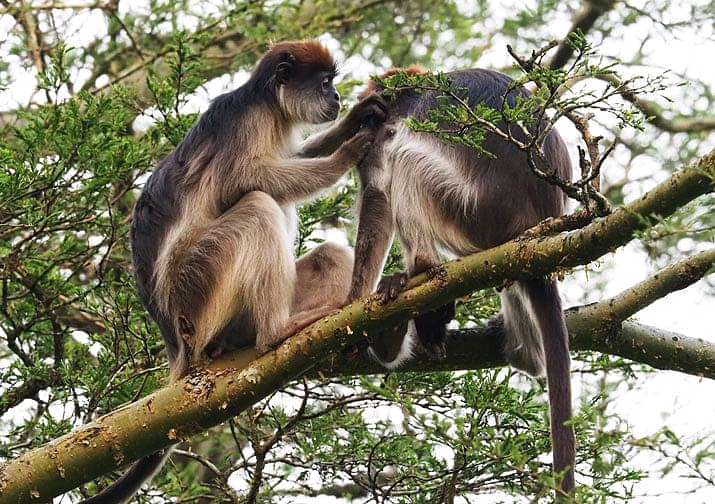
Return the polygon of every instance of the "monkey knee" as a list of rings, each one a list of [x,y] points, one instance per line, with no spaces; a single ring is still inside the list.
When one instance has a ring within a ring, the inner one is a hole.
[[[545,372],[545,356],[543,346],[540,335],[536,329],[524,320],[505,317],[505,336],[504,340],[503,353],[507,361],[510,365],[531,375],[537,377],[543,376]]]
[[[354,254],[352,248],[329,242],[325,242],[312,250],[298,260],[298,266],[299,270],[310,275],[311,277],[324,281],[328,281],[332,280],[339,281],[344,280],[349,281],[352,271],[354,260]]]
[[[541,352],[531,349],[523,347],[517,348],[508,348],[506,345],[503,350],[504,355],[507,361],[511,366],[523,371],[534,377],[541,377],[545,375],[545,359],[542,350]]]
[[[373,337],[370,343],[369,352],[370,356],[387,369],[394,369],[412,358],[417,340],[416,331],[414,321],[408,321],[382,331]]]

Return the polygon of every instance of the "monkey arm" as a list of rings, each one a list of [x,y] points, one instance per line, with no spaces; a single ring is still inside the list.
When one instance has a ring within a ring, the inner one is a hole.
[[[372,293],[380,277],[394,234],[394,218],[392,212],[391,205],[386,192],[374,186],[368,186],[363,189],[358,231],[355,247],[355,261],[350,292],[347,302],[351,302]]]
[[[308,197],[320,190],[333,184],[354,164],[358,163],[369,149],[375,134],[369,131],[364,131],[355,135],[348,141],[344,143],[330,156],[309,159],[297,158],[270,160],[263,162],[253,182],[251,189],[263,191],[269,194],[279,202],[286,202],[297,201]]]
[[[265,162],[261,169],[261,173],[253,182],[254,189],[266,192],[280,203],[299,201],[309,197],[320,190],[333,184],[349,169],[352,163],[348,160],[341,160],[331,156],[308,159],[292,158]]]
[[[325,130],[310,136],[302,143],[296,156],[300,158],[313,158],[330,155],[346,140],[355,134],[359,128],[359,124],[354,125],[348,116],[336,124]]]
[[[374,129],[385,121],[387,117],[387,104],[379,95],[375,94],[367,97],[354,106],[348,114],[335,125],[306,139],[301,146],[297,154],[298,158],[312,158],[332,155],[340,145],[353,136],[364,126]]]

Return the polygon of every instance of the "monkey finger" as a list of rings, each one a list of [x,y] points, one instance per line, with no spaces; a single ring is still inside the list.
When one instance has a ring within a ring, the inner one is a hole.
[[[369,345],[367,340],[363,340],[355,344],[348,346],[343,352],[344,357],[349,361],[353,360],[357,358],[366,350]]]
[[[388,104],[384,97],[378,93],[374,93],[364,99],[364,101],[377,105],[383,110],[387,112],[388,108]]]
[[[390,298],[393,300],[397,298],[401,289],[399,285],[392,284],[390,290]]]
[[[366,122],[368,121],[372,123],[376,126],[378,126],[386,121],[389,115],[388,110],[386,105],[382,103],[373,103],[366,111],[367,117]]]
[[[376,128],[381,124],[385,122],[388,116],[388,104],[379,94],[372,94],[361,101],[354,109],[357,114],[359,114],[361,125],[370,128]]]

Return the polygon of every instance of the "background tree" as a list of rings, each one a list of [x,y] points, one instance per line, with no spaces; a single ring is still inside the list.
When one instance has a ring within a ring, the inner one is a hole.
[[[487,65],[558,91],[538,104],[551,112],[567,109],[569,97],[585,98],[616,90],[605,101],[578,107],[579,116],[558,126],[570,140],[575,166],[594,168],[604,154],[601,191],[614,207],[637,198],[669,174],[696,161],[713,147],[713,75],[697,65],[681,66],[675,59],[713,51],[713,5],[704,1],[682,6],[663,1],[484,2],[380,1],[365,0],[205,2],[166,0],[65,2],[0,0],[2,104],[0,158],[0,322],[2,377],[0,457],[8,461],[164,384],[166,371],[160,335],[135,296],[127,246],[127,229],[134,197],[156,160],[178,143],[209,98],[240,83],[270,41],[319,36],[338,53],[343,64],[341,92],[348,95],[370,74],[391,65],[419,63],[435,70]],[[330,502],[328,496],[361,502],[467,502],[485,494],[491,501],[547,501],[551,487],[543,384],[506,369],[482,369],[502,364],[492,345],[463,328],[481,327],[499,308],[492,288],[461,298],[450,360],[439,371],[420,360],[405,373],[379,374],[363,360],[350,369],[329,367],[294,381],[204,435],[187,438],[153,486],[138,497],[139,502],[279,502]],[[574,380],[578,385],[579,502],[653,500],[666,490],[664,498],[702,502],[712,497],[715,437],[702,405],[679,405],[695,426],[685,432],[662,420],[644,419],[618,402],[664,387],[691,389],[704,405],[714,389],[711,381],[659,374],[639,362],[712,378],[712,347],[683,339],[681,335],[621,321],[661,297],[704,276],[711,266],[715,200],[711,192],[673,200],[679,210],[660,220],[648,212],[632,225],[638,237],[627,249],[588,267],[589,258],[573,262],[566,289],[572,303],[596,302],[629,286],[619,280],[624,271],[648,260],[652,270],[677,264],[614,298],[569,318],[576,348],[596,350],[576,353]],[[298,252],[344,231],[353,238],[356,183],[352,176],[328,195],[302,207]],[[712,177],[715,162],[710,155],[694,169]],[[693,299],[712,295],[712,285],[700,283]],[[529,63],[531,54],[552,40],[556,45]],[[652,208],[667,206],[671,193],[661,192]],[[706,338],[708,313],[695,313],[703,333]],[[687,48],[691,55],[662,51],[668,45]],[[397,246],[386,269],[400,267]],[[661,304],[673,321],[684,315]],[[475,142],[468,130],[453,141]],[[453,104],[446,111],[469,114]],[[481,279],[474,287],[499,284]],[[580,162],[575,144],[585,148]],[[80,490],[95,493],[94,483]]]

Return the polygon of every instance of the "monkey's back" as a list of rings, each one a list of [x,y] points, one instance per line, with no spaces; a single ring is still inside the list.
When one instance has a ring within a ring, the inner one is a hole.
[[[479,249],[489,248],[514,238],[543,219],[563,215],[566,197],[561,188],[540,179],[532,173],[527,163],[526,154],[515,145],[495,134],[488,133],[481,146],[488,155],[466,146],[445,143],[432,137],[427,141],[421,133],[422,141],[432,142],[441,155],[463,179],[464,195],[460,197],[439,193],[439,188],[435,189],[439,209],[445,214],[446,220],[455,221],[471,242]],[[531,94],[522,86],[509,90],[514,80],[501,73],[485,69],[467,69],[446,74],[456,86],[464,89],[471,107],[481,104],[501,111],[503,101],[514,107],[518,97],[527,97]],[[564,141],[555,129],[547,135],[544,144],[544,154],[549,167],[539,166],[545,170],[552,169],[562,179],[571,180],[572,166]],[[431,91],[399,98],[395,106],[400,117],[412,116],[419,119],[425,118],[428,110],[437,106],[437,93]],[[520,128],[512,127],[512,135],[521,142],[526,139]]]
[[[175,166],[174,153],[160,162],[156,170],[151,174],[135,205],[130,230],[130,239],[134,272],[140,299],[159,326],[166,343],[169,354],[173,357],[178,349],[172,325],[162,314],[153,299],[154,279],[154,267],[163,241],[169,230],[178,218],[179,206],[176,201],[176,192],[178,172]]]

